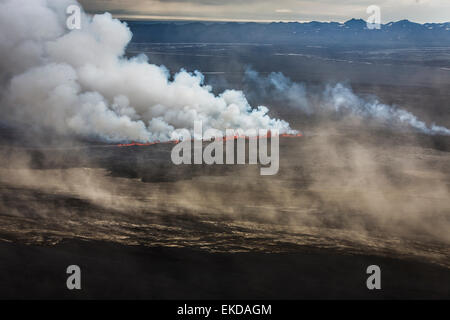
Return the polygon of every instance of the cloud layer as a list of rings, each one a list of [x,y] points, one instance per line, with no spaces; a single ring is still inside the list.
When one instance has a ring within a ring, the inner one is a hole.
[[[248,21],[336,21],[343,22],[352,18],[361,18],[366,20],[369,16],[366,12],[367,7],[371,5],[378,5],[381,9],[381,18],[383,22],[387,22],[407,19],[422,23],[429,22],[447,22],[449,18],[447,13],[450,9],[450,3],[442,0],[349,0],[342,1],[324,0],[311,1],[307,0],[281,0],[277,1],[263,0],[240,1],[202,0],[130,0],[126,1],[114,0],[105,1],[97,0],[80,0],[89,12],[101,12],[108,11],[120,17],[167,19]]]

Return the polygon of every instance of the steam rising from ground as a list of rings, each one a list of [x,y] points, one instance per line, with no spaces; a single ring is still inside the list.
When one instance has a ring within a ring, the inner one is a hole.
[[[281,73],[272,73],[265,77],[260,76],[255,70],[248,69],[245,75],[245,79],[250,88],[250,92],[260,97],[271,98],[279,101],[298,110],[307,115],[333,113],[340,116],[352,116],[367,119],[387,125],[397,127],[410,127],[426,134],[431,134],[450,135],[450,129],[433,124],[429,126],[424,122],[420,120],[413,114],[403,109],[381,103],[376,97],[369,97],[365,98],[359,97],[348,87],[340,83],[333,85],[327,85],[324,89],[314,90],[308,90],[305,85],[298,83],[292,81]]]
[[[392,145],[388,142],[405,138],[391,133],[387,143],[382,137],[376,138],[361,126],[347,135],[332,123],[320,126],[325,134],[298,139],[282,140],[280,154],[280,172],[275,176],[261,177],[256,166],[205,166],[174,166],[170,164],[170,145],[160,145],[133,150],[111,147],[100,150],[48,150],[30,151],[19,149],[4,150],[0,159],[0,238],[37,242],[53,243],[65,238],[97,239],[130,244],[198,247],[213,251],[248,251],[256,250],[270,252],[286,251],[301,246],[329,247],[347,251],[426,258],[430,262],[450,266],[448,251],[450,222],[448,214],[450,206],[448,181],[450,169],[447,152],[424,148],[418,145]],[[118,167],[99,167],[94,152],[103,154],[102,162],[109,164],[124,163]],[[175,175],[175,180],[160,180],[166,175]]]
[[[214,95],[210,86],[204,84],[204,76],[199,72],[189,73],[183,70],[172,76],[165,67],[150,64],[144,55],[129,59],[124,57],[124,51],[133,36],[127,26],[106,13],[92,17],[82,14],[81,29],[70,31],[66,28],[66,7],[77,2],[70,0],[0,0],[0,58],[1,104],[3,120],[23,126],[50,128],[61,134],[95,138],[106,141],[162,141],[178,139],[182,128],[192,130],[194,120],[202,121],[204,129],[213,128],[221,130],[228,128],[257,129],[277,129],[282,133],[294,133],[287,122],[269,117],[267,108],[263,106],[252,108],[241,91],[227,90],[218,95]],[[258,85],[258,96],[274,96],[307,113],[316,113],[325,110],[355,115],[395,124],[406,124],[427,134],[450,134],[450,129],[433,125],[429,127],[409,112],[383,104],[376,100],[365,100],[356,96],[349,88],[339,84],[333,87],[329,86],[319,95],[312,97],[301,84],[294,83],[279,73],[274,73],[263,79],[250,70],[246,76]]]
[[[179,138],[178,128],[192,129],[194,120],[203,121],[203,127],[223,130],[227,128],[258,129],[278,129],[282,133],[293,132],[286,121],[271,118],[267,115],[268,109],[263,106],[252,108],[241,91],[228,90],[215,97],[210,87],[203,84],[203,75],[198,72],[191,73],[181,70],[170,81],[171,75],[166,68],[149,64],[145,55],[130,59],[123,58],[124,51],[132,36],[127,26],[106,13],[92,17],[82,14],[81,29],[70,31],[65,28],[67,7],[76,2],[68,0],[1,0],[0,5],[0,55],[2,87],[2,109],[8,120],[24,124],[53,128],[59,133],[93,137],[108,141],[163,141]]]

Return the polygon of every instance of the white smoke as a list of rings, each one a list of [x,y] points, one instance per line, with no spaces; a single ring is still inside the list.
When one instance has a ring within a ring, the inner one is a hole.
[[[408,111],[397,107],[384,104],[374,97],[370,98],[363,98],[356,95],[349,87],[339,83],[335,85],[327,85],[324,90],[320,90],[316,92],[312,90],[307,90],[304,84],[294,82],[280,73],[272,73],[265,77],[261,77],[255,70],[246,70],[245,78],[248,85],[252,86],[251,91],[255,92],[260,98],[269,98],[277,100],[281,100],[284,104],[294,108],[306,114],[310,114],[328,112],[334,112],[339,114],[357,116],[366,119],[372,119],[390,125],[404,125],[409,126],[423,133],[435,135],[450,135],[450,129],[433,124],[429,126],[423,121],[419,120],[415,115]]]
[[[81,136],[94,137],[108,141],[164,141],[178,138],[179,129],[186,128],[192,130],[194,120],[202,121],[204,129],[213,128],[223,130],[227,128],[258,129],[277,129],[282,133],[293,133],[287,122],[269,117],[267,108],[262,106],[252,109],[242,91],[228,90],[218,95],[213,95],[211,87],[204,84],[204,77],[200,72],[191,73],[181,70],[171,81],[169,71],[163,67],[150,64],[145,56],[128,59],[124,57],[124,51],[132,36],[127,26],[107,13],[91,17],[82,12],[81,29],[69,31],[66,27],[66,7],[77,2],[72,0],[0,0],[0,58],[1,104],[5,120],[18,121],[24,124],[52,128],[63,134],[77,134]]]

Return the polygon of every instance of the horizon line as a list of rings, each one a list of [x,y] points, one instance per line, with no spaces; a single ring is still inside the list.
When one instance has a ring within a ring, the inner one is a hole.
[[[312,22],[329,23],[336,23],[343,24],[349,21],[354,20],[361,20],[367,23],[367,21],[361,18],[350,18],[344,21],[326,20],[289,20],[283,19],[279,20],[271,19],[239,19],[217,18],[195,17],[180,17],[174,16],[152,15],[140,15],[118,14],[112,14],[113,17],[120,20],[141,21],[149,21],[180,22],[216,22],[255,23],[308,23]],[[428,24],[443,24],[450,23],[450,21],[440,22],[423,22],[423,23],[410,20],[405,18],[394,21],[383,22],[380,24],[385,25],[390,23],[394,23],[402,21],[409,21],[409,22],[421,25]],[[90,13],[93,14],[100,14],[98,13]]]

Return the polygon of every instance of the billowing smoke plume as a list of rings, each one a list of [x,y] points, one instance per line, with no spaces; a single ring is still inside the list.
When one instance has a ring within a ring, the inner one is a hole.
[[[403,109],[388,105],[382,103],[374,97],[368,98],[363,98],[358,96],[348,87],[342,84],[328,85],[323,89],[315,90],[307,90],[304,84],[294,82],[280,73],[272,73],[265,77],[260,76],[256,71],[248,69],[245,75],[245,79],[250,91],[262,98],[268,98],[277,100],[308,115],[322,113],[333,113],[344,116],[348,115],[360,117],[364,119],[371,119],[388,125],[399,126],[409,126],[423,133],[432,134],[450,135],[450,129],[433,124],[429,126],[424,122],[420,120],[412,113]]]
[[[253,128],[278,129],[283,133],[293,132],[286,121],[271,118],[267,115],[268,109],[262,105],[252,109],[242,91],[228,90],[216,96],[209,86],[205,85],[203,75],[198,72],[192,74],[182,70],[171,81],[169,71],[163,67],[150,64],[145,56],[128,59],[124,57],[124,51],[132,36],[127,26],[107,13],[91,17],[82,13],[80,30],[67,30],[66,25],[66,7],[77,2],[70,0],[0,0],[0,61],[1,101],[3,120],[52,129],[63,134],[75,134],[86,137],[93,137],[108,141],[122,141],[131,140],[140,141],[169,140],[177,138],[177,131],[182,128],[192,129],[194,120],[203,120],[203,128],[214,128],[222,130],[229,128]]]
[[[201,120],[204,128],[279,129],[281,133],[294,133],[287,122],[269,117],[267,108],[263,106],[253,108],[241,91],[227,90],[218,95],[213,94],[210,86],[204,84],[204,76],[198,72],[191,73],[181,70],[172,78],[167,68],[150,64],[144,55],[129,59],[124,57],[125,48],[133,36],[127,26],[106,13],[92,17],[82,13],[80,30],[69,30],[66,26],[66,10],[69,5],[78,3],[73,0],[0,0],[0,103],[2,111],[2,120],[24,126],[53,129],[62,134],[72,134],[109,141],[165,141],[179,138],[179,129],[186,128],[192,130],[194,120]],[[436,125],[428,126],[407,111],[380,103],[377,99],[369,100],[358,97],[348,88],[342,85],[329,86],[319,95],[311,96],[302,84],[294,83],[279,73],[271,74],[265,79],[250,71],[246,77],[257,83],[260,90],[256,91],[259,96],[280,97],[288,104],[308,114],[324,110],[346,113],[389,123],[406,124],[425,133],[450,135],[450,130]]]

